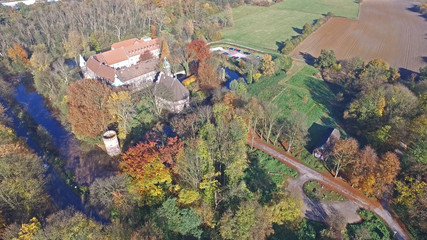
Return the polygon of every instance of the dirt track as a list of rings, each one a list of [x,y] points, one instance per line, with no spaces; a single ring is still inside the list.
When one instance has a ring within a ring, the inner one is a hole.
[[[364,0],[361,6],[359,20],[352,20],[338,17],[333,18],[302,42],[290,55],[297,58],[304,58],[305,53],[315,57],[319,56],[321,49],[330,49],[334,50],[338,59],[348,59],[354,57],[360,57],[368,61],[377,58],[385,59],[392,67],[405,69],[418,72],[420,67],[427,65],[427,20],[414,11],[414,3],[406,0]]]
[[[345,197],[350,201],[353,201],[358,207],[370,210],[375,213],[384,220],[384,221],[395,235],[395,238],[399,240],[409,240],[410,238],[405,230],[395,218],[385,209],[382,206],[378,201],[368,198],[361,192],[353,188],[347,183],[339,179],[333,177],[329,174],[322,174],[302,164],[295,158],[287,154],[284,150],[280,150],[269,144],[268,144],[261,140],[256,138],[252,139],[248,138],[247,144],[256,148],[284,163],[290,167],[298,171],[299,175],[305,175],[304,178],[308,180],[316,180],[329,188]]]

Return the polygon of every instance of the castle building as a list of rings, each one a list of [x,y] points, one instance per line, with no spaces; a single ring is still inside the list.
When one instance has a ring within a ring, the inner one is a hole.
[[[115,87],[126,86],[133,88],[135,90],[141,89],[156,84],[154,87],[155,90],[156,102],[166,109],[172,112],[181,112],[189,103],[189,91],[172,75],[169,62],[164,58],[163,68],[165,72],[158,72],[160,59],[161,41],[159,38],[153,39],[149,37],[144,37],[140,39],[134,38],[115,43],[111,46],[111,50],[91,56],[86,62],[81,55],[79,64],[85,78],[103,80]],[[144,54],[151,58],[140,58]]]

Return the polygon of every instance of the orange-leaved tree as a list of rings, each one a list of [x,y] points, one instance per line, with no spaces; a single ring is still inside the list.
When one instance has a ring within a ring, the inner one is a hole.
[[[353,186],[371,195],[373,194],[374,190],[373,188],[375,183],[375,175],[376,169],[378,165],[378,157],[374,149],[369,146],[366,146],[361,150],[357,156],[356,160],[348,168],[348,176],[350,181]]]
[[[382,195],[393,182],[399,172],[400,168],[400,162],[396,154],[391,152],[386,152],[386,153],[382,155],[380,159],[376,176],[376,195],[377,197],[381,197]]]
[[[28,52],[20,45],[16,43],[15,43],[12,48],[8,50],[8,57],[14,62],[20,62],[25,65],[29,63]]]
[[[198,61],[203,61],[211,57],[210,48],[203,40],[195,40],[187,44],[186,47],[187,51],[191,51],[194,52],[196,57]]]
[[[113,91],[108,85],[100,81],[91,79],[83,79],[69,85],[67,89],[67,99],[69,110],[67,117],[72,127],[73,133],[79,138],[87,138],[96,139],[107,127],[112,121],[112,117],[108,110],[107,105],[109,97]]]
[[[340,169],[345,168],[349,165],[353,163],[357,157],[358,149],[359,151],[359,146],[357,140],[356,140],[352,138],[346,138],[348,139],[343,139],[338,141],[334,146],[331,156],[332,163],[334,164],[335,172],[335,178],[338,176]]]
[[[135,146],[130,148],[126,152],[122,154],[122,160],[120,164],[120,167],[122,171],[130,175],[133,179],[131,186],[131,190],[137,192],[140,197],[140,201],[150,205],[158,202],[164,199],[166,192],[171,188],[172,178],[171,170],[175,165],[177,159],[183,152],[183,145],[182,141],[176,138],[169,138],[166,144],[162,146],[154,142],[141,142]]]
[[[170,55],[168,47],[166,40],[163,40],[162,43],[160,58],[163,59],[164,57],[168,57],[168,59]]]

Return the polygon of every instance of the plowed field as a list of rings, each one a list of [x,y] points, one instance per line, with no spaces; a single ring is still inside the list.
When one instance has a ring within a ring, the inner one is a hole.
[[[414,3],[406,0],[364,0],[361,6],[359,20],[353,20],[339,17],[333,18],[302,42],[290,55],[294,57],[301,58],[307,54],[318,57],[322,49],[334,50],[338,59],[348,59],[354,57],[360,57],[368,61],[377,58],[385,59],[392,67],[405,69],[418,72],[420,67],[427,65],[427,20],[414,11]]]

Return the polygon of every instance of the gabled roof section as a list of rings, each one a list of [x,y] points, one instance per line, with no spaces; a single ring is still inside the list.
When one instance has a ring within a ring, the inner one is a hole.
[[[86,67],[93,71],[98,77],[103,79],[111,83],[113,83],[114,82],[115,70],[112,68],[100,62],[95,59],[95,56],[93,56],[89,58],[86,64]]]
[[[104,59],[105,59],[107,65],[113,65],[113,64],[128,60],[129,57],[123,49],[119,48],[120,49],[117,49],[109,51],[102,53],[101,54],[103,58]]]
[[[111,50],[112,48],[112,50],[121,48],[122,47],[126,47],[124,48],[131,46],[135,44],[139,44],[138,43],[140,40],[136,38],[131,38],[133,39],[130,39],[119,42],[112,44]]]
[[[151,72],[157,72],[158,63],[158,59],[149,59],[149,60],[142,62],[139,63],[130,67],[118,70],[116,70],[117,75],[120,80],[124,82]]]
[[[152,51],[160,48],[161,39],[158,38],[149,40],[143,40],[135,38],[130,39],[119,42],[112,45],[112,50],[103,53],[97,54],[102,56],[97,58],[102,58],[107,65],[111,65],[127,60],[131,57],[143,54],[146,50]]]

